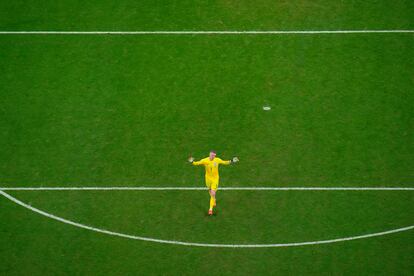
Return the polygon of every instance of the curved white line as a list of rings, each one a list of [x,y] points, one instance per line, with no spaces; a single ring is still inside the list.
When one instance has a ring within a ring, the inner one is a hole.
[[[414,229],[414,225],[382,232],[342,238],[327,240],[305,242],[270,244],[220,244],[198,243],[187,242],[168,240],[157,239],[132,235],[101,229],[71,221],[54,215],[33,207],[23,202],[0,190],[0,194],[15,203],[34,212],[52,219],[81,228],[101,233],[130,239],[147,241],[168,244],[203,247],[239,248],[253,248],[276,247],[286,247],[310,245],[333,243],[352,240],[368,238],[406,231]]]

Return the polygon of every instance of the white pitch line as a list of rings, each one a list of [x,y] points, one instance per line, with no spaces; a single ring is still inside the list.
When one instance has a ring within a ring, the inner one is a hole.
[[[0,190],[0,194],[15,203],[34,212],[54,220],[77,227],[100,233],[129,239],[146,241],[167,244],[199,247],[234,248],[257,248],[280,247],[287,247],[311,245],[334,243],[367,238],[386,235],[410,230],[414,229],[414,225],[386,231],[362,235],[326,240],[288,243],[266,244],[221,244],[199,243],[157,239],[121,233],[93,227],[62,218],[33,207],[23,202]]]
[[[289,190],[298,191],[414,191],[414,187],[223,187],[218,190],[233,190],[240,191],[244,190],[253,191],[257,190],[260,191],[291,191]],[[148,187],[138,186],[136,187],[0,187],[0,190],[9,191],[69,191],[73,190],[75,191],[80,190],[91,191],[96,190],[100,191],[123,190],[151,191],[166,190],[208,190],[204,187]]]
[[[367,34],[390,33],[414,33],[414,30],[295,30],[284,30],[269,30],[257,31],[251,30],[253,31],[0,31],[0,35],[267,35],[312,34]]]

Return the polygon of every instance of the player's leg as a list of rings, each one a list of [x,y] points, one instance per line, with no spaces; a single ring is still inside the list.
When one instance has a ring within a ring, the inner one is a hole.
[[[214,197],[213,195],[214,201],[214,208],[216,205],[217,201],[216,197],[216,193],[218,189],[219,181],[219,179],[215,179],[217,180],[214,180],[212,184],[212,188],[214,191]]]
[[[214,207],[216,207],[217,201],[215,194],[214,195]],[[217,190],[216,189],[216,191],[217,191]]]
[[[210,202],[209,213],[208,211],[209,215],[211,215],[213,214],[213,210],[215,203],[215,195],[216,191],[212,189],[209,190],[210,198]]]
[[[216,205],[216,193],[218,186],[218,180],[213,180],[215,179],[211,180],[211,186],[210,184],[211,189],[209,190],[210,196],[210,205],[209,214],[212,215],[214,206]]]
[[[209,191],[210,199],[210,207],[208,213],[210,215],[214,214],[213,213],[212,208],[213,207],[212,204],[213,203],[215,202],[211,200],[213,200],[211,190],[212,192],[211,187],[212,181],[208,178],[206,178],[205,181],[206,181],[206,185],[209,190],[207,191]]]
[[[215,198],[216,190],[211,189],[209,190],[210,198],[210,208],[214,207],[215,205]]]

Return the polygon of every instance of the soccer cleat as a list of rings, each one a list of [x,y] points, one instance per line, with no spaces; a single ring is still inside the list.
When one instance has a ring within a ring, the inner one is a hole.
[[[213,210],[209,210],[208,213],[208,215],[211,215],[209,216],[213,215]]]

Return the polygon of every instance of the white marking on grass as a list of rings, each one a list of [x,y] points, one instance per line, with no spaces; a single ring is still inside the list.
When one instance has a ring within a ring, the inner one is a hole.
[[[166,240],[144,237],[121,233],[93,227],[68,220],[54,215],[31,206],[15,198],[1,190],[0,189],[0,194],[15,203],[34,212],[44,216],[58,221],[67,224],[92,231],[118,237],[159,243],[179,245],[189,246],[204,247],[234,248],[253,248],[276,247],[287,247],[311,245],[324,244],[340,242],[381,236],[414,229],[414,225],[386,231],[368,234],[349,237],[326,240],[303,242],[268,244],[222,244],[200,243],[187,242],[170,240]]]
[[[271,110],[271,107],[269,106],[263,106],[263,110],[267,111]]]
[[[0,35],[269,35],[310,34],[367,34],[390,33],[414,33],[414,30],[297,30],[285,31],[281,30],[245,31],[221,31],[216,31],[0,31]]]
[[[219,190],[232,190],[271,191],[288,191],[292,190],[307,191],[413,191],[414,187],[219,187]],[[21,191],[56,191],[79,190],[84,190],[88,191],[95,190],[109,191],[114,190],[135,190],[139,191],[144,190],[152,191],[165,190],[208,190],[204,187],[147,187],[143,186],[129,187],[114,187],[0,187],[0,190]]]

